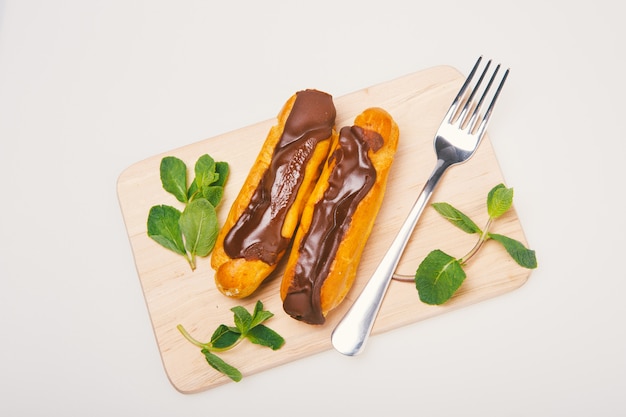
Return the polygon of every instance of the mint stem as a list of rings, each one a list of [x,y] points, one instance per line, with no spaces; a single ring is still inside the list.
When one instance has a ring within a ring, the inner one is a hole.
[[[192,253],[190,263],[192,270],[195,270],[196,268],[196,258],[195,253]]]
[[[181,324],[180,324],[176,326],[178,327],[177,328],[181,333],[189,342],[202,349],[206,349],[210,350],[211,346],[200,342],[191,336]]]
[[[243,339],[245,335],[243,333],[236,342],[231,345],[227,347],[222,348],[218,348],[214,347],[211,343],[203,343],[197,340],[191,336],[181,324],[176,326],[180,332],[189,342],[198,347],[202,349],[205,349],[211,352],[223,352],[231,349],[238,345]]]
[[[485,242],[489,239],[489,234],[488,232],[490,227],[493,222],[494,218],[489,218],[489,219],[484,228],[479,239],[472,249],[463,257],[457,260],[461,265],[465,265],[480,249]],[[392,278],[397,281],[404,282],[415,282],[415,275],[410,275],[404,274],[394,273]]]
[[[193,253],[190,258],[190,256],[189,253],[185,253],[184,256],[188,262],[192,271],[193,271],[196,269],[196,265],[195,256]]]
[[[493,218],[490,217],[487,223],[483,229],[482,233],[478,241],[470,251],[463,257],[457,260],[461,265],[465,265],[480,249],[485,242],[490,238],[488,232],[490,227],[493,222]]]

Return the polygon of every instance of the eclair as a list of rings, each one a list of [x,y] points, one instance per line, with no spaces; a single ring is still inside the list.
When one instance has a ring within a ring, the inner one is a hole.
[[[254,292],[276,267],[291,243],[305,204],[319,178],[322,165],[327,158],[331,143],[337,135],[335,128],[336,111],[331,94],[310,89],[297,92],[284,105],[277,118],[277,122],[270,130],[253,166],[232,206],[220,231],[212,253],[211,265],[215,272],[214,277],[217,288],[227,296],[237,298],[247,297]]]
[[[317,184],[306,203],[287,263],[280,290],[284,311],[295,319],[311,324],[323,324],[328,313],[340,304],[353,284],[364,248],[382,203],[388,176],[398,144],[399,132],[398,126],[389,113],[379,108],[369,108],[356,117],[353,126],[343,127],[334,141]]]

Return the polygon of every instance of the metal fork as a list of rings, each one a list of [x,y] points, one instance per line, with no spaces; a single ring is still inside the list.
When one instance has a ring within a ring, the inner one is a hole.
[[[497,65],[491,76],[487,77],[492,60],[487,62],[476,83],[472,86],[472,81],[480,66],[483,57],[479,57],[473,68],[452,103],[435,135],[434,144],[437,160],[435,167],[394,240],[364,289],[332,333],[331,340],[335,349],[343,354],[352,356],[361,352],[370,333],[388,287],[403,252],[423,210],[430,198],[435,187],[449,167],[465,162],[474,154],[484,134],[497,99],[509,73],[509,68],[505,71],[483,116],[481,109],[500,69],[500,64]],[[487,83],[476,101],[483,82],[488,79]]]

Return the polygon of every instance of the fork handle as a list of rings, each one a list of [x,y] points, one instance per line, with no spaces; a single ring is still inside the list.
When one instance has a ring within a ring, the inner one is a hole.
[[[369,336],[390,282],[405,248],[422,212],[429,200],[435,187],[450,164],[440,159],[427,181],[394,240],[361,293],[334,330],[331,336],[331,340],[335,349],[345,355],[352,356],[361,352]]]

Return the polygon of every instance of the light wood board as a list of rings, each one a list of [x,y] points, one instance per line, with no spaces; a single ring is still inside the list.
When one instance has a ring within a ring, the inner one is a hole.
[[[266,323],[286,339],[286,344],[278,352],[245,342],[221,357],[239,369],[245,377],[331,348],[330,333],[359,293],[395,235],[435,164],[432,140],[438,126],[465,77],[457,70],[448,66],[439,66],[411,74],[340,97],[335,98],[338,127],[352,124],[354,117],[367,107],[376,106],[386,109],[399,124],[400,140],[396,158],[391,171],[385,199],[362,257],[356,282],[341,306],[331,312],[324,326],[311,326],[292,319],[283,312],[278,290],[282,267],[250,298],[243,300],[226,299],[215,287],[209,258],[199,258],[197,270],[192,272],[184,258],[163,248],[146,235],[146,221],[150,207],[157,204],[181,205],[161,187],[158,167],[163,156],[173,155],[185,161],[190,170],[190,179],[196,159],[205,153],[230,164],[231,170],[222,204],[217,209],[222,223],[275,119],[273,119],[150,157],[127,168],[118,179],[118,196],[146,303],[167,376],[176,389],[184,393],[198,392],[232,381],[209,367],[199,349],[185,340],[175,327],[181,323],[196,339],[207,341],[218,324],[233,325],[231,307],[240,304],[251,310],[258,299],[276,315]],[[496,242],[488,242],[466,268],[467,279],[453,298],[443,306],[429,306],[420,302],[414,284],[393,281],[373,329],[373,335],[403,326],[514,290],[528,280],[530,271],[519,267]],[[486,195],[493,186],[505,182],[487,134],[473,159],[448,171],[433,194],[431,202],[446,201],[465,212],[481,226],[487,221]],[[439,216],[431,207],[426,207],[398,268],[400,273],[413,274],[423,258],[433,249],[441,249],[454,256],[463,256],[474,244],[477,238],[464,233]],[[510,236],[528,244],[514,208],[496,222],[492,231]],[[374,336],[369,343],[377,343]]]

